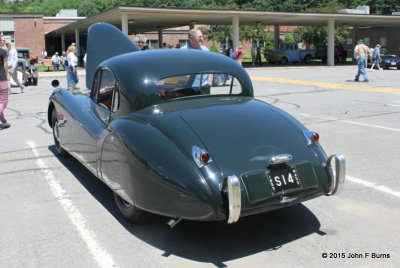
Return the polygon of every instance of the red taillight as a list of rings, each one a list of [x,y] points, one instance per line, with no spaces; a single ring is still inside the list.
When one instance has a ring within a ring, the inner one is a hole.
[[[207,151],[196,146],[193,146],[192,149],[192,155],[193,159],[198,167],[201,168],[209,163],[213,161],[210,154]]]
[[[312,134],[312,139],[314,143],[318,142],[319,140],[319,134],[315,132]]]
[[[209,153],[205,152],[203,152],[200,157],[201,161],[205,164],[207,164],[210,158],[210,157]]]

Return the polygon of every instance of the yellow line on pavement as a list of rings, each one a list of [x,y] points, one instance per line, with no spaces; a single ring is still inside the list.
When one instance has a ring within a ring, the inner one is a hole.
[[[263,81],[279,83],[306,85],[320,87],[339,89],[350,90],[372,91],[377,92],[382,92],[389,93],[400,94],[400,88],[396,89],[397,88],[376,88],[367,86],[351,85],[342,84],[336,83],[331,83],[319,82],[300,80],[296,80],[280,78],[260,77],[251,76],[251,79],[257,81]]]

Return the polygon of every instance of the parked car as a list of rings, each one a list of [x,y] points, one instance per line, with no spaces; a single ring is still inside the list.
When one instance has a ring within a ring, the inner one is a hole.
[[[381,68],[385,69],[394,68],[400,69],[400,57],[394,54],[388,52],[384,52],[380,54],[381,60],[379,64]],[[371,56],[368,60],[368,67],[369,69],[372,65],[372,61]]]
[[[346,62],[347,56],[347,50],[342,46],[335,46],[334,49],[334,58],[336,63],[342,63]],[[323,63],[327,61],[327,46],[325,45],[318,45],[316,48],[316,54],[315,58],[317,59],[321,59]]]
[[[37,58],[31,55],[30,52],[29,48],[17,47],[16,49],[18,54],[17,71],[17,75],[22,84],[27,85],[37,85],[38,81],[38,72],[35,63],[37,63]],[[10,85],[13,86],[17,86],[16,81],[15,83],[11,77],[10,81]]]
[[[150,213],[171,217],[170,227],[181,219],[235,223],[242,217],[282,208],[324,195],[333,195],[341,189],[345,178],[345,161],[342,155],[327,156],[319,142],[319,134],[309,130],[292,116],[277,108],[254,98],[253,88],[249,75],[240,65],[223,55],[193,49],[141,51],[128,37],[115,27],[104,23],[91,25],[88,31],[86,82],[88,94],[81,90],[69,91],[64,88],[58,88],[51,94],[48,109],[48,122],[53,131],[55,149],[60,156],[72,155],[113,190],[117,206],[122,215],[133,222],[140,222]]]
[[[310,63],[310,62],[315,56],[315,51],[311,49],[300,49],[297,43],[285,43],[280,45],[282,46],[278,49],[275,49],[265,55],[265,56],[269,63],[275,63],[286,64],[289,62],[299,62],[301,61],[305,63]]]

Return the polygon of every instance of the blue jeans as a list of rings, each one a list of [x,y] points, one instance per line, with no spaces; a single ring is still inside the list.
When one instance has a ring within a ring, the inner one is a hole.
[[[67,69],[67,81],[68,87],[73,85],[77,84],[79,80],[78,78],[76,68],[74,73],[73,70],[72,66],[68,66]]]
[[[358,72],[355,78],[358,82],[361,74],[363,76],[365,81],[369,81],[369,79],[366,72],[365,68],[366,60],[366,56],[361,56],[357,59],[358,71]]]

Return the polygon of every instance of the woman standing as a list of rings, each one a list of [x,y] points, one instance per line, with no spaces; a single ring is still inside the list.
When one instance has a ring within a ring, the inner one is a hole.
[[[67,74],[67,78],[68,90],[72,90],[76,89],[76,85],[79,81],[77,73],[77,69],[78,59],[75,54],[76,48],[76,47],[72,45],[68,47],[67,52],[67,59],[68,63]]]
[[[9,92],[8,85],[8,77],[7,79],[8,71],[8,55],[6,50],[1,47],[3,47],[5,42],[4,38],[1,34],[0,37],[0,120],[2,124],[2,129],[8,128],[11,126],[10,125],[5,118],[3,113],[8,103],[8,96]]]

